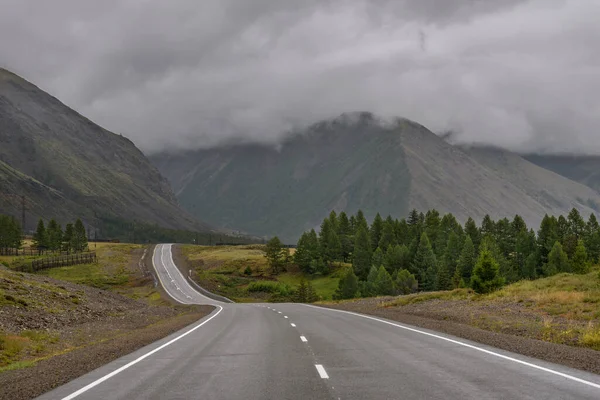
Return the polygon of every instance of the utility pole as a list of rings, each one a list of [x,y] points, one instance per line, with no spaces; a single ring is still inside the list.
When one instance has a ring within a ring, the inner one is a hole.
[[[25,215],[25,196],[23,195],[21,196],[22,214],[22,228],[24,235],[26,231],[25,222],[26,224]]]

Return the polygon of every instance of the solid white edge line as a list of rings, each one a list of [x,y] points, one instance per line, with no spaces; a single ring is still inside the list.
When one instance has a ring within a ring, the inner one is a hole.
[[[322,379],[329,379],[329,377],[324,367],[320,364],[315,364],[315,366],[319,374]]]
[[[302,304],[302,305],[323,310],[344,313],[380,322],[406,330],[432,337],[449,342],[478,351],[500,358],[546,372],[586,385],[599,389],[600,389],[600,384],[584,380],[580,378],[547,368],[534,364],[511,357],[482,348],[442,336],[434,334],[417,329],[402,325],[377,318],[353,312],[322,307],[314,306],[306,304]]]
[[[289,324],[293,327],[295,327],[297,326],[293,323]]]
[[[68,396],[63,398],[62,400],[71,400],[116,375],[166,347],[186,336],[198,329],[217,316],[224,308],[218,305],[217,306],[219,309],[216,313],[198,325],[166,343],[132,361],[127,364],[89,384]]]
[[[154,249],[152,259],[152,264],[155,271],[161,284],[161,285],[167,294],[176,301],[180,303],[181,304],[192,304],[194,303],[190,303],[181,301],[173,296],[169,291],[163,281],[154,261],[155,256],[157,248],[161,245],[161,262],[162,260],[162,246],[161,244],[157,244]],[[166,273],[170,276],[167,269],[165,267]]]
[[[305,336],[300,336],[301,341],[303,342],[307,342],[307,340]]]

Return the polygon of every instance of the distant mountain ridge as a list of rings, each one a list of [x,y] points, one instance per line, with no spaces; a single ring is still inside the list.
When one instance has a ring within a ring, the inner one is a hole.
[[[469,215],[480,220],[486,213],[496,219],[520,214],[529,224],[538,225],[544,214],[564,214],[574,207],[586,215],[600,209],[600,195],[590,188],[533,164],[518,155],[510,152],[487,154],[480,150],[453,146],[421,125],[405,119],[382,123],[375,115],[364,112],[345,114],[330,120],[320,122],[288,138],[277,148],[255,144],[232,145],[214,149],[151,155],[150,159],[171,182],[182,206],[198,217],[217,225],[237,228],[263,235],[279,235],[288,241],[293,241],[305,230],[315,227],[331,209],[353,213],[361,208],[370,219],[378,212],[402,218],[412,208],[423,210],[435,208],[443,212],[451,212],[463,222]]]
[[[155,223],[167,228],[184,229],[210,229],[208,225],[199,222],[180,208],[168,182],[129,139],[106,130],[79,114],[26,80],[4,69],[0,70],[0,212],[21,217],[21,196],[25,196],[28,230],[32,228],[38,218],[57,217],[62,223],[81,216],[90,225],[96,224],[99,219],[106,218]]]

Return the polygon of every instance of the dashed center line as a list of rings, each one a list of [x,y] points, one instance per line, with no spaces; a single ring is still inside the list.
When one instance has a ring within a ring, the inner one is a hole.
[[[285,319],[288,319],[288,316],[284,316]]]
[[[322,379],[329,379],[329,377],[324,367],[320,364],[315,364],[315,366],[319,374]]]
[[[280,311],[277,312],[280,314],[282,314],[282,312]]]
[[[293,323],[289,324],[293,327],[295,327],[297,326]]]
[[[303,342],[307,342],[307,340],[305,336],[300,336],[301,341]]]

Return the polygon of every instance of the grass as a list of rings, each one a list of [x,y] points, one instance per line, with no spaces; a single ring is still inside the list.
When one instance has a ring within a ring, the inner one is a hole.
[[[331,299],[333,294],[337,288],[340,274],[348,265],[336,266],[328,276],[306,276],[295,266],[288,267],[288,271],[275,275],[271,274],[261,245],[227,246],[206,246],[184,245],[181,250],[194,269],[198,280],[209,289],[239,302],[260,301],[268,300],[275,301],[290,301],[290,296],[282,294],[289,291],[273,289],[282,283],[293,290],[299,285],[301,280],[305,279],[311,283],[320,297],[325,300]],[[279,296],[268,296],[276,293]],[[250,273],[246,273],[249,266]]]
[[[468,289],[458,289],[451,291],[427,292],[398,297],[390,301],[381,302],[379,308],[404,307],[419,303],[424,304],[439,300],[443,303],[433,303],[425,310],[420,306],[418,310],[411,308],[412,312],[434,314],[436,318],[451,319],[461,319],[460,323],[467,323],[482,329],[526,336],[551,342],[585,347],[600,350],[600,283],[599,268],[595,267],[589,274],[581,275],[563,273],[551,277],[528,281],[522,281],[506,286],[500,290],[486,295],[479,295]],[[452,311],[460,307],[472,316],[467,322],[462,314]]]
[[[53,268],[41,271],[40,274],[48,276],[57,279],[104,289],[112,289],[121,288],[128,285],[132,279],[134,272],[129,270],[127,267],[132,260],[132,250],[141,249],[142,245],[115,243],[98,243],[96,250],[98,262],[93,264],[86,264]]]

